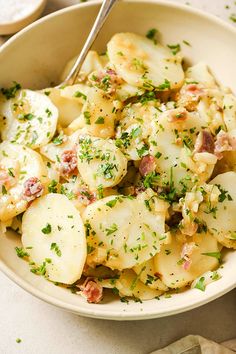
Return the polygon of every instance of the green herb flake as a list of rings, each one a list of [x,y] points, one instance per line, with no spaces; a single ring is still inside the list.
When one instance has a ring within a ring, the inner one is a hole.
[[[60,248],[59,250],[59,246],[55,243],[51,243],[50,251],[51,250],[55,251],[55,252],[58,257],[61,257],[62,254]]]
[[[194,287],[195,288],[201,290],[201,291],[205,291],[206,285],[205,287],[204,280],[205,282],[205,277],[201,277],[197,282]]]
[[[91,119],[90,121],[91,115],[89,111],[85,111],[84,114],[85,123],[88,125],[91,125]]]
[[[87,98],[87,96],[81,92],[80,91],[76,91],[74,94],[74,97],[80,98],[80,97],[84,99],[85,101]]]
[[[52,230],[52,228],[50,224],[48,222],[45,227],[41,229],[42,233],[46,234],[50,234]]]
[[[146,37],[154,42],[155,45],[157,43],[156,36],[157,32],[158,34],[158,30],[154,28],[153,28],[149,30],[148,30],[146,34]]]
[[[118,230],[118,227],[114,222],[110,227],[105,229],[106,233],[106,236],[108,236],[114,233]]]
[[[21,247],[15,247],[15,249],[16,253],[19,258],[29,257],[29,254]]]
[[[104,117],[100,116],[100,118],[99,116],[95,122],[95,124],[104,124]]]
[[[5,89],[7,88],[1,88],[1,93],[7,98],[5,99],[15,98],[17,91],[21,89],[21,85],[18,83],[14,81],[13,82],[13,86],[9,88]]]
[[[172,45],[167,45],[169,49],[171,49],[172,54],[175,55],[181,51],[181,45],[179,44],[174,44]]]
[[[202,255],[203,255],[216,258],[219,262],[221,261],[221,257],[222,257],[220,252],[210,252],[206,253],[202,253]]]
[[[19,338],[17,338],[16,340],[16,344],[17,342],[18,344],[22,342],[23,341]]]

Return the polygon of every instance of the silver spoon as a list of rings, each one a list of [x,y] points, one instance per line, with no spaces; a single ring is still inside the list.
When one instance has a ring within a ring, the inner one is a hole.
[[[76,81],[82,65],[86,57],[88,52],[92,46],[106,20],[114,5],[118,0],[103,0],[102,5],[93,26],[83,47],[77,59],[70,72],[66,78],[63,83],[61,83],[58,87],[70,84],[70,85],[75,83]]]

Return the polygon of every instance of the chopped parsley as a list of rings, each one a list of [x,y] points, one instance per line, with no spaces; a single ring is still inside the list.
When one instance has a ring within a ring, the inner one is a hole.
[[[226,198],[228,201],[232,201],[233,200],[231,196],[229,195],[228,191],[222,188],[221,185],[217,184],[216,185],[220,191],[221,193],[218,198],[219,202],[223,202]]]
[[[95,124],[104,124],[104,117],[100,116],[100,118],[99,116],[95,122]]]
[[[55,252],[58,257],[61,257],[62,254],[60,249],[58,245],[56,244],[58,243],[51,243],[50,251],[51,250],[55,251]]]
[[[171,49],[172,54],[175,55],[181,51],[181,45],[179,44],[174,44],[172,45],[167,45],[169,49]]]
[[[16,253],[19,258],[29,257],[29,254],[21,247],[15,247],[15,249]]]
[[[209,252],[207,253],[202,253],[202,255],[208,256],[216,258],[220,263],[221,261],[221,253],[219,252]]]
[[[202,291],[205,291],[206,285],[204,284],[205,278],[205,277],[201,277],[196,283],[194,287],[194,288],[198,289]]]
[[[88,125],[91,125],[91,119],[90,121],[91,115],[89,111],[85,111],[84,114],[85,123]]]
[[[163,84],[159,84],[161,85],[157,86],[157,90],[163,91],[167,89],[170,89],[171,88],[170,81],[166,79],[165,79]]]
[[[42,233],[46,234],[50,234],[52,230],[52,228],[50,224],[48,222],[45,227],[41,229]]]
[[[118,227],[114,222],[110,227],[105,229],[106,233],[106,236],[108,236],[112,234],[118,230]]]
[[[57,146],[57,145],[61,145],[63,143],[64,139],[64,135],[60,133],[59,135],[52,140],[53,144]]]
[[[74,94],[74,97],[80,98],[81,96],[85,101],[87,98],[87,96],[81,92],[80,91],[76,91]]]
[[[17,91],[21,89],[21,85],[18,83],[14,81],[13,82],[13,86],[9,88],[5,89],[7,88],[1,88],[1,93],[7,98],[5,99],[15,98]]]
[[[156,36],[157,32],[158,34],[158,30],[154,28],[153,28],[149,30],[148,30],[146,34],[146,37],[154,42],[155,45],[157,43]]]
[[[58,184],[56,180],[52,180],[48,186],[48,192],[51,193],[57,193],[57,184]]]

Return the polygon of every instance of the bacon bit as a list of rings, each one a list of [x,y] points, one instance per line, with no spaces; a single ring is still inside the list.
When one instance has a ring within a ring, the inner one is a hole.
[[[176,108],[178,109],[174,109],[167,111],[168,117],[169,118],[167,118],[169,122],[174,123],[182,122],[186,120],[188,116],[187,111],[185,108]]]
[[[24,182],[24,184],[23,199],[27,200],[29,202],[39,197],[43,194],[44,188],[42,184],[38,178],[36,177],[32,177],[28,179]]]
[[[81,291],[81,295],[87,299],[87,302],[92,303],[98,303],[102,300],[103,296],[103,288],[95,279],[91,278],[88,277],[85,281],[80,287]]]
[[[155,171],[156,165],[156,161],[155,157],[154,157],[150,155],[145,155],[147,156],[142,157],[139,167],[139,171],[141,175],[141,176],[145,176],[150,173],[154,171]]]
[[[61,174],[67,177],[71,174],[75,172],[77,172],[77,158],[76,151],[74,150],[65,150],[62,154],[61,156],[60,171]]]
[[[185,87],[185,93],[189,95],[193,96],[197,98],[199,98],[204,94],[204,90],[197,84],[187,84]]]
[[[190,268],[192,262],[190,258],[194,250],[195,249],[197,248],[196,244],[193,242],[189,242],[191,243],[185,243],[183,246],[181,253],[181,259],[184,261],[183,266],[184,269],[187,270]]]
[[[77,194],[79,200],[82,204],[86,206],[96,201],[97,200],[96,195],[94,192],[91,193],[88,188],[84,187],[78,189]]]
[[[218,134],[216,140],[215,145],[214,152],[216,156],[219,160],[223,158],[223,154],[222,153],[226,151],[235,151],[236,149],[236,138],[234,137],[230,137],[229,134],[221,130]]]
[[[204,130],[200,132],[197,137],[194,148],[194,153],[201,153],[203,152],[214,153],[215,146],[214,145],[214,140],[212,135],[209,131],[205,130]]]
[[[180,102],[187,110],[191,112],[195,110],[196,110],[197,105],[201,97],[205,95],[205,93],[203,89],[200,85],[194,84],[187,84],[183,86],[180,92],[181,93]]]

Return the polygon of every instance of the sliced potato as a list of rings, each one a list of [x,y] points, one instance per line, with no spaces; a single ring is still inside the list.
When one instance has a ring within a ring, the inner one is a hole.
[[[216,177],[209,183],[213,185],[217,185],[221,192],[218,203],[216,209],[212,210],[210,204],[202,204],[200,209],[200,213],[198,214],[198,218],[206,222],[208,229],[212,234],[220,243],[226,247],[236,249],[236,217],[235,219],[236,211],[236,191],[235,187],[236,183],[236,172],[226,172]]]
[[[140,279],[142,269],[138,275],[133,270],[129,269],[124,269],[120,274],[119,278],[108,280],[104,280],[100,281],[101,285],[106,288],[114,288],[118,290],[120,296],[125,297],[133,297],[137,299],[144,300],[150,300],[161,295],[163,291],[152,289],[144,284]]]
[[[199,276],[207,271],[214,269],[219,265],[219,261],[213,256],[203,255],[203,253],[213,254],[219,252],[220,250],[216,239],[207,233],[193,235],[190,242],[194,242],[196,246],[190,258],[192,262],[189,268],[185,271],[181,257],[181,252],[184,244],[176,237],[176,233],[172,235],[172,239],[170,244],[161,246],[161,251],[154,258],[156,272],[159,274],[162,281],[168,288],[180,288],[186,286]]]
[[[84,226],[80,214],[66,196],[58,194],[49,194],[33,202],[29,208],[24,214],[22,222],[22,242],[24,247],[30,255],[30,259],[35,263],[34,270],[43,265],[46,271],[46,276],[52,281],[68,284],[72,284],[81,277],[86,258],[86,240]]]
[[[203,84],[205,87],[210,88],[216,88],[217,86],[216,80],[215,80],[214,76],[210,73],[207,65],[203,62],[200,62],[195,65],[187,69],[186,74],[187,82],[192,81]]]
[[[89,134],[93,136],[104,138],[109,138],[114,136],[114,132],[116,115],[116,111],[113,99],[105,95],[103,91],[96,88],[90,88],[87,94],[87,100],[83,108],[82,115],[83,125],[86,129]]]
[[[0,108],[0,116],[1,136],[3,140],[6,140],[31,147],[33,149],[35,149],[45,145],[51,140],[56,130],[58,115],[58,111],[57,109],[47,96],[41,93],[28,90],[20,90],[16,97],[8,100],[3,103]]]
[[[101,263],[113,269],[118,269],[131,268],[144,262],[153,257],[159,251],[161,243],[167,242],[168,238],[165,234],[165,217],[168,203],[158,199],[156,194],[149,190],[140,194],[135,198],[125,197],[120,195],[108,197],[95,202],[88,206],[83,215],[84,222],[87,226],[88,237],[87,240],[88,246],[91,251],[88,257],[87,262],[92,265]]]
[[[87,184],[91,190],[95,190],[99,186],[101,185],[105,188],[111,187],[117,185],[122,179],[125,175],[127,171],[127,160],[121,151],[117,148],[112,140],[108,140],[86,136],[84,136],[79,140],[78,151],[78,169],[83,179]]]
[[[64,135],[61,136],[61,142],[59,145],[56,141],[56,143],[53,141],[48,144],[44,146],[40,149],[40,153],[53,162],[57,162],[59,159],[62,153],[66,150],[70,150],[74,148],[76,144],[79,140],[79,137],[85,132],[81,130],[77,130],[72,134],[70,136]]]
[[[57,107],[59,116],[58,117],[58,122],[62,127],[66,127],[74,120],[80,116],[83,106],[86,100],[86,94],[88,90],[87,86],[81,84],[77,84],[72,86],[67,86],[63,88],[48,88],[43,90],[44,93],[48,95],[53,104]]]
[[[26,210],[28,203],[25,199],[23,199],[24,184],[30,177],[37,177],[44,186],[46,186],[48,182],[47,171],[46,167],[40,155],[31,149],[22,145],[14,144],[6,141],[0,144],[0,196],[0,220],[5,221],[12,218]]]
[[[140,276],[139,277],[140,281],[152,289],[156,289],[162,291],[168,291],[168,287],[160,280],[159,274],[155,271],[155,267],[154,258],[152,258],[147,261],[146,262],[134,267],[133,269],[135,273]]]
[[[177,88],[182,85],[184,78],[184,73],[181,64],[182,57],[172,55],[169,49],[164,47],[159,44],[155,44],[148,39],[139,35],[131,33],[118,33],[113,36],[107,46],[109,59],[114,66],[119,76],[121,76],[127,83],[136,87],[151,89],[156,88],[162,90],[166,88],[169,89]]]
[[[223,112],[223,116],[224,122],[229,132],[230,131],[236,128],[236,97],[232,94],[226,94],[223,99],[223,107],[224,111]]]

